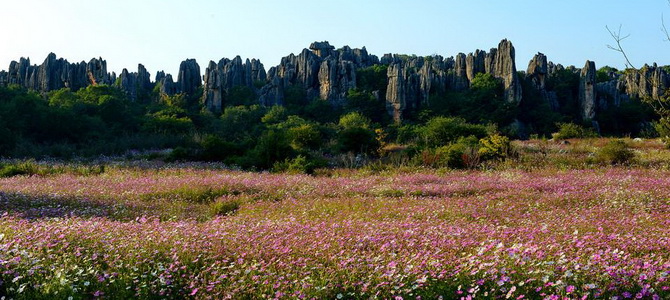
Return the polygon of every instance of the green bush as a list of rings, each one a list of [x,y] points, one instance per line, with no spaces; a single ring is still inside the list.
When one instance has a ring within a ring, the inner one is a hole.
[[[631,163],[635,156],[634,152],[624,140],[612,140],[604,146],[597,151],[595,156],[596,160],[603,163],[616,164],[627,164]]]
[[[480,147],[478,151],[482,159],[504,159],[510,157],[512,153],[512,149],[510,141],[506,136],[502,136],[498,134],[493,134],[481,139],[480,142]]]
[[[275,162],[272,169],[275,172],[279,172],[293,174],[313,174],[315,169],[326,166],[325,161],[317,159],[311,159],[303,155],[299,155],[292,159],[286,159],[282,161]]]
[[[572,123],[558,123],[558,132],[552,134],[553,139],[563,139],[580,138],[584,138],[597,137],[597,135],[593,129],[589,128],[588,129],[576,124]]]
[[[200,145],[202,149],[200,156],[203,160],[210,161],[222,161],[232,155],[237,155],[242,154],[242,151],[237,144],[223,140],[220,136],[208,134],[201,140]]]
[[[487,135],[487,130],[486,126],[467,123],[464,119],[458,118],[438,117],[434,117],[427,122],[426,125],[418,129],[424,145],[430,148],[434,148],[446,145],[455,142],[462,137],[474,136],[481,139]]]

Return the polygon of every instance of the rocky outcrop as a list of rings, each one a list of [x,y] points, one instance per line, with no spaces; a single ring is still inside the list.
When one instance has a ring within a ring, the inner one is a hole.
[[[267,83],[260,90],[259,102],[266,105],[285,104],[285,91],[289,88],[299,88],[305,91],[305,99],[290,99],[305,103],[317,98],[329,101],[333,105],[343,104],[348,90],[356,87],[356,70],[362,68],[371,66],[380,62],[376,56],[368,54],[366,48],[358,49],[353,49],[347,46],[337,50],[327,42],[315,42],[310,45],[310,49],[305,49],[298,55],[291,54],[283,58],[278,66],[270,68],[267,74]]]
[[[318,75],[319,83],[319,97],[322,99],[327,99],[332,103],[339,105],[343,104],[346,99],[346,93],[351,89],[356,88],[356,67],[355,63],[349,60],[340,60],[333,56],[328,56],[321,64]]]
[[[623,83],[625,89],[625,93],[636,98],[643,98],[648,97],[654,100],[659,100],[670,86],[670,76],[664,69],[659,67],[655,63],[651,66],[645,65],[639,70],[634,70],[630,69],[625,71],[623,75],[620,79]]]
[[[137,101],[137,99],[148,100],[148,94],[152,91],[154,84],[150,81],[150,77],[149,73],[143,65],[139,63],[138,68],[138,72],[130,72],[124,68],[120,74],[118,82],[116,82],[117,87],[126,93],[126,94],[131,101]]]
[[[108,73],[107,69],[107,65],[106,61],[101,58],[93,58],[87,63],[86,68],[86,72],[88,81],[91,85],[95,85],[102,84],[109,85],[113,84],[116,78],[114,74]]]
[[[548,73],[548,64],[547,57],[541,53],[537,53],[529,63],[526,73],[526,78],[530,80],[537,89],[542,90],[546,89],[546,80]]]
[[[500,42],[495,57],[495,65],[493,73],[494,77],[502,79],[504,87],[504,97],[507,102],[518,105],[520,103],[522,96],[522,88],[516,71],[515,60],[515,50],[511,42],[506,39]]]
[[[202,87],[202,80],[199,66],[195,59],[188,59],[180,63],[177,86],[179,92],[189,95],[194,95],[198,88]]]
[[[262,63],[258,60],[254,59],[250,60],[248,59],[243,63],[241,58],[238,56],[231,60],[224,58],[220,60],[218,64],[211,61],[206,69],[204,77],[204,84],[203,103],[209,110],[216,113],[221,113],[231,92],[234,87],[242,86],[247,87],[252,90],[257,91],[256,86],[264,84],[266,80],[266,74]]]
[[[596,71],[595,63],[591,61],[587,61],[584,68],[581,70],[580,77],[579,96],[579,100],[581,116],[583,120],[590,120],[595,117],[596,109]]]
[[[433,56],[428,64],[424,57],[402,57],[396,56],[392,58],[385,55],[381,61],[389,64],[388,77],[388,84],[386,98],[388,111],[396,120],[400,120],[408,111],[430,103],[430,94],[436,92],[442,92],[447,89],[455,91],[462,91],[468,89],[471,81],[479,73],[488,73],[501,80],[504,86],[504,99],[516,105],[520,103],[522,95],[521,83],[517,74],[514,60],[515,56],[514,49],[510,41],[503,40],[497,49],[491,49],[489,53],[479,50],[469,54],[460,53],[455,57],[444,59],[439,56]]]
[[[15,84],[44,93],[63,88],[69,88],[74,91],[85,87],[89,85],[104,84],[111,84],[115,78],[112,74],[107,73],[105,60],[100,59],[93,59],[89,62],[71,63],[62,58],[58,58],[54,53],[50,53],[41,65],[31,65],[29,58],[22,58],[18,61],[12,61],[7,72],[0,79],[0,84]]]
[[[556,66],[552,63],[548,61],[546,56],[541,53],[537,53],[530,61],[526,73],[526,80],[530,81],[531,84],[539,93],[544,102],[548,104],[553,111],[557,111],[560,109],[557,94],[553,91],[547,91],[547,80],[551,72],[556,71]]]
[[[171,96],[177,93],[177,86],[173,80],[172,74],[167,74],[163,71],[159,71],[156,75],[155,80],[157,85],[159,85],[159,94],[164,95]]]
[[[466,90],[469,86],[469,82],[467,74],[467,69],[466,62],[467,58],[465,54],[459,53],[456,57],[454,61],[454,65],[453,76],[451,79],[451,83],[450,87],[454,90]]]
[[[468,54],[466,58],[466,74],[469,82],[473,80],[476,74],[481,73],[486,73],[486,52],[478,49],[473,53]]]

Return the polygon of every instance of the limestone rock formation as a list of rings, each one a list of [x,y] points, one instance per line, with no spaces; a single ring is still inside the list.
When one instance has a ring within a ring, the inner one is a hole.
[[[670,86],[670,76],[664,69],[659,67],[655,63],[651,66],[645,65],[639,70],[626,70],[621,79],[620,79],[625,87],[626,94],[639,98],[650,97],[651,99],[658,100]]]
[[[89,84],[95,85],[102,84],[110,85],[114,83],[115,78],[113,78],[114,76],[107,71],[107,65],[106,61],[101,58],[92,58],[86,65],[86,72]]]
[[[317,98],[329,101],[333,105],[342,104],[349,89],[356,87],[356,70],[378,64],[379,60],[376,56],[368,54],[367,49],[353,49],[347,46],[336,50],[327,42],[315,42],[310,45],[310,49],[305,49],[298,55],[291,54],[283,58],[278,66],[270,68],[267,74],[267,84],[260,89],[260,103],[267,105],[278,104],[284,104],[286,89],[293,87],[304,89],[306,97],[301,101],[310,101]]]
[[[526,77],[529,78],[535,87],[540,90],[544,90],[546,86],[546,78],[548,74],[548,64],[547,57],[541,53],[537,53],[529,63],[526,73]]]
[[[102,58],[98,59],[93,59],[89,62],[71,63],[62,58],[58,58],[54,53],[50,53],[41,65],[31,65],[29,58],[22,58],[18,61],[12,61],[6,74],[0,77],[0,84],[15,84],[44,93],[55,90],[67,87],[74,91],[93,84],[111,84],[114,76],[106,72],[106,63]]]
[[[485,73],[486,71],[485,62],[486,64],[486,52],[478,49],[473,53],[468,54],[466,58],[466,72],[468,80],[472,81],[477,73]]]
[[[208,109],[213,112],[218,113],[222,112],[225,103],[233,88],[239,86],[245,86],[255,91],[257,83],[264,84],[266,80],[266,74],[263,66],[260,61],[255,59],[251,60],[248,59],[243,63],[241,58],[238,56],[231,60],[224,58],[220,60],[218,64],[211,61],[206,69],[204,77],[204,85],[203,102]]]
[[[467,58],[465,54],[459,53],[455,59],[454,69],[450,87],[454,90],[466,90],[469,86],[469,80],[467,75],[467,71],[466,60]]]
[[[150,74],[142,64],[138,64],[138,72],[130,72],[124,68],[120,74],[118,82],[116,83],[118,88],[125,92],[128,97],[131,101],[136,101],[140,98],[146,99],[146,96],[152,91],[154,84],[150,80]]]
[[[506,39],[500,42],[495,57],[495,65],[493,73],[494,77],[502,79],[504,87],[504,97],[508,103],[519,104],[522,97],[522,88],[516,71],[515,60],[515,50],[511,42]]]
[[[542,98],[550,107],[554,111],[558,111],[559,107],[558,98],[556,92],[547,90],[547,84],[546,86],[547,79],[551,71],[555,71],[556,69],[555,65],[547,60],[546,54],[538,53],[530,60],[526,73],[526,79],[530,81],[532,85],[540,94]]]
[[[197,89],[202,86],[202,80],[199,66],[195,59],[188,59],[180,63],[178,78],[178,90],[180,93],[184,93],[188,95],[194,95]]]
[[[596,108],[596,86],[595,88],[596,80],[596,68],[595,63],[591,61],[587,61],[584,68],[581,71],[580,75],[579,98],[581,116],[583,120],[587,120],[595,118]]]
[[[447,89],[461,91],[468,89],[471,80],[479,73],[488,73],[501,80],[504,85],[506,101],[518,105],[522,97],[521,83],[517,74],[514,59],[514,49],[510,41],[503,40],[497,49],[493,49],[488,53],[479,49],[467,55],[460,53],[454,57],[444,59],[439,56],[432,57],[429,63],[422,57],[411,57],[402,59],[398,56],[392,57],[385,55],[381,61],[389,65],[388,76],[388,84],[386,97],[388,113],[398,120],[402,119],[402,115],[411,110],[430,103],[430,94],[437,91],[442,92]]]

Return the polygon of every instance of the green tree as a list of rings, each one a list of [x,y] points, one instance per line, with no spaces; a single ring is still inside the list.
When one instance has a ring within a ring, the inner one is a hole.
[[[463,118],[434,117],[428,121],[425,125],[418,129],[423,145],[430,148],[433,148],[447,145],[456,141],[462,137],[474,136],[481,139],[487,135],[487,129],[484,125],[469,124]]]
[[[339,152],[367,153],[371,154],[376,152],[376,151],[379,146],[375,133],[370,124],[370,120],[366,118],[358,112],[352,112],[341,117],[338,126],[340,129],[337,136]]]

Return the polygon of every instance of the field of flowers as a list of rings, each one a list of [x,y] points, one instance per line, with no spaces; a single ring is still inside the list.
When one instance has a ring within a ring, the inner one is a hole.
[[[254,298],[329,299],[625,299],[629,298],[670,299],[670,171],[637,167],[603,167],[579,170],[544,169],[532,170],[464,171],[423,170],[407,173],[370,174],[359,171],[334,172],[328,176],[291,175],[191,168],[116,168],[96,174],[64,174],[0,178],[0,297],[7,299],[190,299]]]

